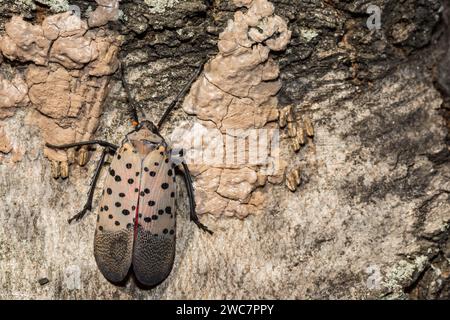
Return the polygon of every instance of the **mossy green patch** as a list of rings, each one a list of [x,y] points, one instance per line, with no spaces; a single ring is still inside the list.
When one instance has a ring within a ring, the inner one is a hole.
[[[144,0],[144,1],[150,8],[150,12],[153,13],[162,13],[166,11],[167,9],[171,8],[179,2],[179,0]]]
[[[69,10],[69,4],[67,0],[19,0],[16,2],[18,2],[29,8],[34,9],[36,8],[36,3],[39,3],[45,5],[49,7],[51,11],[56,12],[61,12]],[[0,3],[2,2],[1,0]]]

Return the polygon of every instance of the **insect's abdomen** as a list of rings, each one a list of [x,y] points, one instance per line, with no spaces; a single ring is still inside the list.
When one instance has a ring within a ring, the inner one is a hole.
[[[170,235],[164,235],[156,236],[140,227],[139,226],[134,250],[133,261],[133,267],[137,280],[141,283],[148,286],[153,286],[163,281],[170,273],[173,265],[175,254],[175,237]]]

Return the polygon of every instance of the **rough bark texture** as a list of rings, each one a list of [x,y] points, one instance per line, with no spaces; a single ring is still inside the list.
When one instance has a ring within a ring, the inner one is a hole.
[[[25,120],[33,110],[28,106],[19,108],[0,126],[0,226],[0,298],[100,299],[303,298],[450,298],[450,250],[449,233],[450,211],[450,156],[448,135],[450,106],[450,2],[411,0],[335,1],[273,0],[277,14],[289,22],[292,38],[287,50],[270,54],[280,65],[282,87],[278,95],[280,107],[293,104],[297,112],[308,115],[315,126],[315,141],[295,154],[284,144],[282,155],[286,162],[301,166],[303,182],[298,191],[292,194],[284,185],[275,185],[264,194],[269,204],[262,213],[244,218],[202,215],[201,220],[215,231],[214,237],[204,234],[188,221],[186,194],[181,183],[175,265],[168,279],[152,290],[139,289],[131,278],[124,287],[114,286],[105,280],[97,269],[93,255],[95,214],[90,214],[80,223],[69,225],[66,220],[82,207],[99,152],[91,154],[92,158],[86,166],[71,165],[69,179],[52,179],[50,162],[44,157],[42,131]],[[147,118],[156,121],[201,61],[209,54],[217,54],[218,35],[237,9],[230,1],[204,1],[200,0],[154,1],[121,1],[122,18],[106,27],[124,36],[120,59],[127,73],[126,81]],[[95,136],[118,144],[129,129],[128,115],[120,79],[117,73],[109,83],[109,91]],[[12,16],[21,14],[34,23],[64,7],[66,1],[39,1],[37,11],[32,1],[0,1],[0,34]],[[28,64],[0,57],[0,72],[10,79],[25,69]],[[371,31],[366,26],[368,4],[381,7],[381,29]],[[167,136],[179,123],[199,121],[179,109],[172,116],[163,133]],[[93,1],[72,1],[85,13]],[[47,277],[50,282],[41,286],[37,281]],[[102,181],[96,193],[101,193]]]

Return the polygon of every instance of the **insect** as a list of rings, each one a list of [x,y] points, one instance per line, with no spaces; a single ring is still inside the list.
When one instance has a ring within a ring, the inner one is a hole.
[[[174,157],[172,149],[160,133],[161,127],[178,102],[201,72],[201,66],[194,76],[169,106],[157,125],[147,120],[139,122],[136,105],[131,98],[128,86],[123,82],[129,101],[129,110],[134,128],[124,139],[120,146],[104,141],[96,140],[63,145],[46,145],[51,148],[60,149],[97,145],[104,148],[92,179],[87,201],[83,209],[68,222],[78,221],[84,217],[87,212],[91,211],[95,188],[103,165],[108,154],[113,156],[99,205],[94,243],[94,253],[97,264],[104,277],[113,283],[120,283],[124,281],[131,267],[139,283],[152,287],[164,281],[171,271],[175,257],[176,199],[176,191],[175,174],[182,174],[186,183],[190,207],[190,219],[202,230],[212,234],[210,230],[200,222],[195,210],[194,188],[189,169],[180,152],[180,157]]]

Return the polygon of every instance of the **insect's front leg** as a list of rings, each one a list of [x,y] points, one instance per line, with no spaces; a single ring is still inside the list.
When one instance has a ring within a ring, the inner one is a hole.
[[[78,142],[69,144],[59,145],[46,144],[47,147],[57,149],[65,149],[89,145],[99,145],[105,147],[103,151],[100,159],[97,165],[96,170],[93,177],[91,182],[87,201],[82,210],[77,214],[68,220],[69,224],[74,220],[78,221],[82,219],[88,211],[92,211],[92,205],[95,189],[102,167],[105,163],[106,155],[111,152],[115,153],[118,148],[119,147],[106,141],[98,140],[91,140],[93,141]]]
[[[208,229],[208,227],[204,225],[200,222],[196,212],[196,205],[192,178],[188,167],[186,163],[183,161],[177,168],[178,170],[183,176],[186,184],[188,195],[190,206],[190,219],[202,230],[212,235],[213,233],[212,231]]]
[[[87,212],[92,210],[92,206],[94,194],[97,182],[103,165],[104,165],[107,154],[111,152],[109,148],[105,148],[102,153],[101,157],[97,165],[94,175],[90,184],[90,188],[88,194],[88,198],[86,203],[81,211],[74,216],[68,220],[69,224],[74,220],[78,221],[82,219],[85,215]]]

